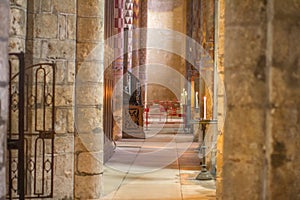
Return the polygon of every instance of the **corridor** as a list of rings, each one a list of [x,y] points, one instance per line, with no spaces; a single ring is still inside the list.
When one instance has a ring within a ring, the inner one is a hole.
[[[215,192],[215,181],[200,181],[195,179],[201,168],[197,148],[199,144],[192,141],[194,137],[190,134],[160,133],[144,139],[123,139],[117,142],[117,146],[114,154],[110,160],[105,164],[103,182],[103,200],[197,200],[211,200],[216,199]]]
[[[194,200],[209,199],[228,200],[237,199],[300,200],[300,56],[300,0],[267,0],[261,1],[219,0],[18,0],[0,0],[0,199],[24,199],[83,200],[91,199],[106,200]],[[215,181],[200,181],[195,179],[201,170],[199,147],[202,143],[207,166],[215,174]],[[132,137],[145,139],[127,139]]]

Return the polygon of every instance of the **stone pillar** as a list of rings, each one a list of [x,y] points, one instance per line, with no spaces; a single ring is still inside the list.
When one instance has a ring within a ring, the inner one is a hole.
[[[223,147],[224,131],[223,126],[225,121],[226,113],[226,96],[225,92],[226,92],[223,84],[224,82],[224,23],[225,23],[224,19],[224,15],[225,9],[224,0],[219,0],[219,5],[215,5],[218,6],[218,40],[217,38],[218,46],[217,52],[218,56],[218,83],[219,81],[218,90],[218,133],[219,133],[217,141],[216,165],[216,186],[217,198],[220,198],[222,195],[222,181],[223,159]]]
[[[113,103],[113,113],[115,122],[114,127],[113,136],[114,134],[114,140],[117,140],[122,137],[122,126],[123,122],[122,118],[123,108],[123,79],[122,81],[124,64],[123,58],[124,46],[124,31],[123,33],[125,21],[124,16],[125,4],[125,0],[117,0],[115,1],[114,2],[114,34],[118,36],[114,36],[113,46],[114,58],[113,63],[114,85],[116,86],[114,89],[116,96]]]
[[[267,149],[265,158],[267,163],[264,176],[269,178],[265,182],[267,194],[263,194],[269,199],[300,199],[300,172],[299,168],[300,164],[300,134],[300,75],[300,39],[299,41],[300,29],[299,23],[300,15],[300,0],[290,1],[268,0],[268,28],[267,33],[268,39],[267,43],[266,70],[268,73],[266,79],[268,82],[267,92],[269,109],[267,110],[266,127],[266,147]],[[262,72],[258,69],[257,76]]]
[[[54,62],[57,64],[56,71],[56,82],[55,86],[56,90],[55,97],[55,132],[54,151],[55,155],[54,166],[54,199],[67,198],[73,198],[74,176],[74,97],[75,71],[76,32],[76,1],[72,0],[63,2],[59,0],[29,0],[27,7],[28,11],[27,18],[26,55],[27,65],[42,62]]]
[[[127,70],[131,72],[132,72],[133,65],[132,64],[132,57],[133,39],[133,11],[134,13],[133,6],[133,0],[125,0],[124,19],[124,28],[127,28],[128,30],[127,44],[126,48],[124,45],[124,49],[126,53],[127,52]]]
[[[265,65],[266,35],[266,6],[263,1],[257,1],[253,0],[241,3],[239,0],[225,0],[225,76],[225,84],[227,99],[227,110],[224,130],[223,189],[223,199],[250,199],[254,200],[258,199],[262,199],[264,172],[265,124],[266,120],[265,115],[268,108],[266,100],[267,85],[264,71],[266,67]]]
[[[76,101],[75,124],[76,128],[75,153],[75,199],[99,199],[101,196],[101,184],[103,169],[103,95],[104,91],[103,84],[104,60],[104,1],[98,0],[78,0],[77,5],[78,12],[77,19],[77,52],[76,56],[77,60],[76,67]]]
[[[6,155],[5,156],[6,148],[6,135],[7,131],[8,113],[8,79],[9,75],[8,64],[8,48],[9,16],[9,0],[0,0],[0,28],[1,26],[0,33],[0,199],[5,199],[6,193]]]
[[[11,1],[10,2],[10,21],[9,42],[9,52],[13,52],[17,53],[22,51],[25,52],[26,47],[26,37],[27,17],[27,0],[13,0]]]
[[[245,199],[300,199],[299,179],[300,149],[299,121],[300,117],[300,92],[299,88],[300,80],[300,66],[299,61],[300,47],[300,41],[298,37],[300,33],[299,18],[300,1],[283,1],[277,0],[240,2],[239,0],[225,0],[225,82],[228,106],[224,134],[223,199],[240,199],[241,195]]]
[[[139,5],[137,17],[139,18],[139,27],[141,28],[145,28],[149,25],[147,25],[148,13],[148,0],[138,1]],[[146,72],[146,67],[143,67],[139,69],[139,77],[142,87],[142,92],[141,90],[142,96],[142,102],[146,102],[146,85],[147,81]],[[139,61],[138,59],[139,66],[144,66],[146,63],[147,48],[140,49],[139,47],[138,56]],[[146,46],[147,40],[147,35],[145,32],[139,34],[139,45],[142,46]]]

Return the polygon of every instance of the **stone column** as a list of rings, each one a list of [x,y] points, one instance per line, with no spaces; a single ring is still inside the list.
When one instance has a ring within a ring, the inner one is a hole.
[[[124,64],[123,58],[124,44],[124,31],[123,33],[124,28],[125,20],[124,21],[125,0],[116,0],[118,1],[114,1],[114,34],[118,36],[114,36],[113,46],[114,58],[112,65],[113,65],[114,85],[116,86],[114,90],[116,94],[116,98],[114,99],[113,106],[114,107],[113,112],[115,122],[114,127],[113,136],[114,134],[114,139],[117,140],[122,137],[122,126],[123,122],[122,118],[123,108],[123,81],[122,79],[124,71],[123,72]]]
[[[10,2],[10,21],[9,42],[9,52],[13,52],[17,53],[22,51],[25,52],[26,41],[26,37],[27,17],[27,0],[13,0],[11,1]]]
[[[77,19],[77,52],[76,56],[77,60],[76,67],[76,100],[75,125],[76,129],[75,152],[75,199],[99,199],[101,196],[101,184],[103,169],[103,95],[104,91],[103,84],[104,60],[104,1],[100,0],[78,0],[77,5],[78,12]]]
[[[124,49],[126,53],[127,52],[127,70],[131,72],[133,67],[132,64],[132,57],[133,39],[133,11],[134,13],[133,6],[133,0],[125,0],[124,19],[124,28],[126,28],[128,29],[128,33],[127,42],[128,43],[126,47],[124,45]]]
[[[241,195],[245,199],[300,199],[299,177],[300,151],[300,137],[299,133],[300,127],[300,97],[300,66],[299,61],[300,47],[299,33],[300,35],[299,17],[300,1],[283,1],[277,0],[240,2],[239,0],[225,0],[225,80],[228,106],[224,134],[223,199],[240,199]]]
[[[218,19],[219,17],[218,24],[218,40],[217,38],[218,46],[217,52],[218,56],[218,83],[219,81],[218,90],[218,134],[217,144],[216,163],[216,178],[217,198],[220,198],[222,195],[222,180],[223,158],[223,147],[224,131],[223,126],[225,121],[226,113],[226,92],[223,84],[224,82],[224,22],[225,24],[224,17],[225,9],[224,0],[219,0],[219,5],[215,5],[218,6]]]
[[[138,1],[139,5],[137,17],[140,18],[139,21],[139,27],[144,29],[147,28],[148,14],[148,0],[144,0],[142,1]],[[142,85],[143,85],[141,93],[142,93],[142,102],[145,102],[147,97],[146,96],[146,85],[147,81],[146,72],[146,67],[143,67],[139,69],[139,77],[141,84]],[[140,49],[139,47],[138,56],[139,61],[138,59],[139,66],[144,66],[146,63],[147,48]],[[144,32],[139,34],[139,45],[142,46],[146,46],[147,40],[147,34]]]
[[[266,112],[268,108],[266,100],[267,85],[265,73],[266,27],[266,6],[265,1],[257,1],[253,0],[241,3],[239,0],[225,0],[225,84],[227,99],[227,111],[224,132],[223,187],[223,199],[253,199],[262,199],[264,166],[265,132]]]
[[[266,136],[265,140],[267,148],[265,158],[267,161],[265,168],[266,173],[263,175],[268,178],[264,182],[268,194],[263,194],[268,199],[300,199],[300,172],[299,168],[300,164],[300,108],[300,42],[299,38],[300,32],[300,27],[299,23],[300,15],[300,0],[291,1],[269,0],[267,9],[268,13],[267,47],[266,66],[267,76],[266,78],[268,86],[267,90],[268,100],[268,108],[266,111],[267,116],[266,121]],[[264,75],[259,69],[256,76],[264,77]]]
[[[0,28],[1,26],[0,33],[0,199],[5,199],[6,193],[6,161],[6,154],[5,156],[6,148],[6,135],[7,131],[8,113],[8,79],[9,75],[8,64],[8,43],[9,21],[9,0],[0,0]]]

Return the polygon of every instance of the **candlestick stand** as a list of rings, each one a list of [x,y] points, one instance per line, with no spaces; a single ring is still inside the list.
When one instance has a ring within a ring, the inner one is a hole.
[[[206,161],[206,148],[205,139],[207,124],[216,124],[217,122],[217,120],[200,120],[199,122],[201,126],[202,132],[202,145],[200,150],[201,150],[203,155],[202,159],[201,172],[197,175],[196,179],[199,180],[212,180],[213,178],[213,177],[209,171],[207,170]]]

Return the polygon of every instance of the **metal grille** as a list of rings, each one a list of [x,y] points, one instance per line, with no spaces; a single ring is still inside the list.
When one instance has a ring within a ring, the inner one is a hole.
[[[141,100],[141,86],[138,78],[131,73],[132,72],[127,71],[123,77],[127,77],[123,80],[123,115],[123,128],[122,137],[125,138],[145,138],[145,134],[143,130],[143,106]]]
[[[54,63],[42,63],[30,66],[25,69],[24,58],[24,53],[12,53],[9,60],[10,72],[9,97],[9,119],[7,148],[8,148],[7,199],[45,198],[51,198],[53,194],[54,146],[55,126],[55,69],[56,67]]]

